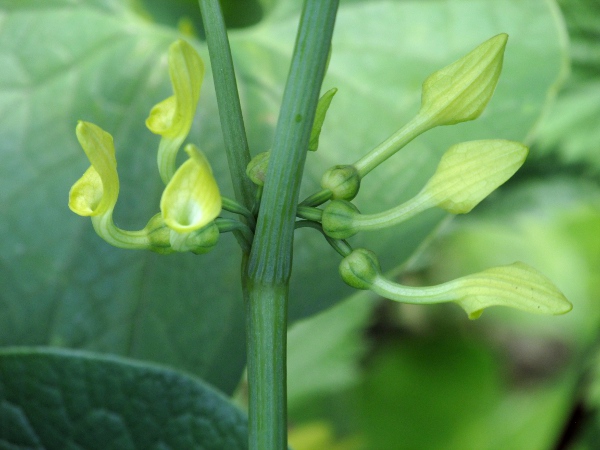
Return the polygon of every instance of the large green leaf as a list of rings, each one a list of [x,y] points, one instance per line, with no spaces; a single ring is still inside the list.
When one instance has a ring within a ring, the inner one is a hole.
[[[559,2],[568,27],[572,62],[571,74],[564,88],[559,94],[548,116],[541,126],[539,143],[542,151],[557,156],[560,162],[568,164],[579,164],[584,172],[592,172],[597,176],[600,172],[600,88],[600,81],[598,75],[600,68],[600,19],[598,15],[598,2],[594,0],[563,0]]]
[[[0,351],[0,449],[6,450],[20,448],[76,450],[80,449],[125,450],[142,449],[153,450],[201,448],[218,450],[247,448],[247,427],[245,415],[224,397],[202,382],[172,371],[115,358],[100,357],[82,352],[49,350],[34,350],[22,348]]]
[[[175,28],[151,22],[128,2],[113,0],[0,0],[0,203],[3,209],[0,224],[0,343],[4,345],[50,345],[81,348],[158,361],[188,370],[231,393],[244,366],[243,317],[239,281],[240,258],[231,236],[223,236],[215,252],[201,256],[175,254],[167,256],[113,249],[94,235],[90,222],[71,213],[67,207],[67,191],[88,165],[72,131],[78,118],[93,122],[114,134],[122,189],[114,218],[122,228],[141,228],[157,208],[162,186],[154,163],[158,138],[145,130],[143,121],[152,105],[170,95],[165,56],[169,43],[180,35]],[[507,32],[510,36],[503,76],[487,112],[476,122],[436,130],[420,138],[366,179],[356,203],[367,213],[392,206],[418,191],[435,166],[438,156],[455,141],[482,138],[523,139],[539,115],[561,65],[560,32],[553,6],[545,0],[357,1],[342,2],[336,27],[332,57],[324,88],[339,87],[324,126],[318,153],[309,155],[304,194],[314,192],[324,169],[333,164],[352,162],[403,124],[418,108],[420,83],[431,72],[447,64],[496,33]],[[269,149],[297,24],[300,0],[270,2],[269,14],[257,26],[230,32],[251,149],[254,154]],[[293,319],[307,316],[351,294],[337,276],[338,257],[314,230],[299,230],[295,253],[290,314]],[[399,229],[357,237],[355,244],[375,249],[387,270],[405,261],[438,224],[443,215],[432,212]],[[208,155],[222,191],[231,193],[211,78],[207,75],[190,141],[198,143]],[[201,41],[191,39],[207,62],[206,50]]]

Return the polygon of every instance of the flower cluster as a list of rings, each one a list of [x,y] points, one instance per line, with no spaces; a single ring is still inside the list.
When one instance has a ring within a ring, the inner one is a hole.
[[[179,40],[171,45],[168,52],[169,72],[174,94],[152,108],[146,124],[150,131],[161,136],[157,159],[160,176],[166,186],[160,202],[160,212],[151,218],[142,230],[129,231],[118,228],[113,221],[113,212],[119,196],[119,180],[113,140],[111,135],[94,124],[80,121],[76,128],[76,135],[91,164],[85,173],[72,187],[69,196],[69,206],[72,211],[82,216],[90,216],[95,230],[106,241],[117,247],[133,249],[146,249],[161,253],[191,251],[195,253],[204,253],[212,249],[217,242],[220,230],[218,219],[222,206],[222,199],[208,161],[201,151],[191,143],[184,147],[189,159],[177,169],[176,158],[179,150],[189,133],[198,103],[205,66],[196,51],[185,41]]]
[[[519,262],[463,277],[440,285],[427,287],[411,287],[398,284],[383,275],[375,254],[367,249],[354,249],[344,240],[362,231],[383,229],[401,223],[429,208],[437,207],[455,215],[467,213],[514,174],[525,160],[529,149],[520,143],[500,139],[463,142],[450,147],[442,157],[436,171],[418,194],[401,205],[376,214],[362,214],[351,201],[359,192],[361,180],[376,167],[397,152],[417,136],[435,127],[473,120],[480,116],[493,95],[502,67],[504,51],[508,36],[502,33],[488,40],[457,61],[429,76],[423,83],[420,110],[409,122],[381,144],[350,165],[335,166],[325,172],[321,182],[323,190],[307,198],[298,208],[299,217],[320,226],[327,239],[344,258],[340,266],[341,277],[349,285],[359,289],[369,289],[386,298],[406,303],[427,304],[445,302],[455,302],[465,310],[470,318],[477,318],[486,306],[503,305],[531,312],[549,314],[563,314],[571,310],[572,306],[552,282],[531,267]],[[323,209],[315,208],[330,200]]]

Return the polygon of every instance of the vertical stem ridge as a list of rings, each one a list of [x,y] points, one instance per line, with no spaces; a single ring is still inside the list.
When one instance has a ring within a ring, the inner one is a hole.
[[[305,0],[296,42],[270,157],[255,236],[249,257],[246,284],[247,339],[249,394],[249,442],[251,450],[282,450],[287,448],[287,411],[286,358],[287,306],[292,257],[293,234],[299,191],[311,130],[330,47],[339,0]]]
[[[249,277],[261,282],[287,283],[291,269],[291,252],[296,211],[300,186],[311,130],[330,46],[338,4],[338,0],[305,0],[293,56],[275,134],[268,167],[254,243],[249,262]]]

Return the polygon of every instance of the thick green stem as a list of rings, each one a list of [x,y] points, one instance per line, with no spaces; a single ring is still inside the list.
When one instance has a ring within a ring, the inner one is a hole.
[[[247,316],[249,403],[249,441],[251,450],[281,450],[287,448],[286,373],[286,342],[288,286],[291,270],[293,237],[300,184],[310,136],[330,46],[338,4],[338,0],[305,0],[295,47],[273,143],[254,240],[248,263],[247,280]]]
[[[287,309],[288,285],[257,284],[249,280],[246,285],[248,296],[246,303],[247,345],[249,396],[249,450],[282,450],[287,448],[287,385],[286,381]]]
[[[209,51],[220,118],[226,152],[236,200],[244,205],[247,209],[251,209],[253,204],[255,187],[245,174],[246,168],[251,159],[246,135],[230,48],[219,0],[199,0],[200,7]]]

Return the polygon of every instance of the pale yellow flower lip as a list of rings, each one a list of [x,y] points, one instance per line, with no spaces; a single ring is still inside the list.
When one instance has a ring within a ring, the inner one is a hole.
[[[96,125],[88,122],[79,121],[75,131],[79,142],[87,156],[91,164],[84,174],[72,187],[69,194],[69,208],[78,215],[87,216],[98,216],[112,210],[117,201],[119,190],[119,181],[113,139],[111,135]]]
[[[204,65],[200,57],[191,45],[181,39],[176,41],[169,47],[168,54],[169,73],[174,94],[153,107],[146,121],[146,125],[150,131],[161,136],[157,158],[158,169],[164,183],[167,184],[176,170],[176,158],[180,147],[187,137],[191,128],[199,99],[202,82],[205,70]]]
[[[165,189],[161,198],[160,207],[165,222],[169,228],[180,233],[187,233],[202,228],[214,220],[219,215],[222,205],[221,197],[218,186],[213,176],[211,168],[206,158],[198,148],[192,144],[188,144],[185,149],[190,157],[186,162],[179,167]]]

